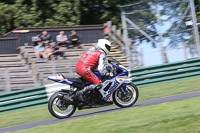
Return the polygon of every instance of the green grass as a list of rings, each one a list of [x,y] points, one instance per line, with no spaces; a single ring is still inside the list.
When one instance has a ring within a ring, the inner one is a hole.
[[[200,98],[192,98],[194,99],[189,99],[181,101],[160,104],[160,105],[149,106],[140,108],[132,108],[121,111],[111,112],[113,113],[102,114],[85,118],[81,118],[51,125],[36,127],[31,129],[15,132],[18,133],[37,133],[41,132],[46,133],[66,133],[64,132],[71,133],[112,133],[132,133],[130,132],[137,133],[200,133],[200,110],[199,112],[200,106]]]
[[[139,93],[140,93],[138,102],[139,101],[142,101],[150,99],[163,97],[172,95],[181,94],[189,92],[199,91],[200,89],[200,78],[195,78],[191,79],[179,81],[168,83],[162,84],[139,88]],[[32,122],[46,119],[53,118],[49,113],[46,105],[41,107],[38,107],[30,109],[3,114],[0,114],[0,122],[1,120],[0,128],[3,128],[16,125]],[[77,113],[81,112],[77,110],[76,113]],[[85,111],[89,111],[87,110],[82,110]]]
[[[186,93],[191,92],[200,91],[200,78],[194,78],[192,79],[182,80],[174,82],[167,83],[155,85],[139,88],[140,95],[139,97],[139,101],[142,101],[151,99],[164,97],[174,95]]]

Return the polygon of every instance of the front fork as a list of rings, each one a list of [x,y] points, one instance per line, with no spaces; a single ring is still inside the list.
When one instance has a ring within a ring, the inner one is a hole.
[[[128,89],[127,91],[126,85],[129,83],[123,83],[120,88],[120,89],[123,94],[123,95],[127,95],[128,93]]]

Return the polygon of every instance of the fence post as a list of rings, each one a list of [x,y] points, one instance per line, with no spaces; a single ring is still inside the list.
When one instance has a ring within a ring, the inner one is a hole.
[[[119,38],[122,38],[121,31],[122,30],[117,30],[117,32],[116,33]]]
[[[0,88],[4,93],[6,90],[6,79],[5,74],[6,76],[6,71],[4,69],[0,69]]]
[[[143,48],[141,48],[140,51],[140,66],[144,66],[144,61],[143,52]]]
[[[53,75],[56,75],[56,70],[55,61],[53,60],[51,60],[52,71]]]
[[[162,46],[161,44],[161,53],[163,61],[163,63],[168,63],[168,60],[166,50],[166,46]]]
[[[184,44],[183,47],[184,53],[184,57],[186,61],[187,59],[187,53],[186,48],[186,44]]]
[[[6,87],[5,92],[10,92],[11,91],[10,78],[10,70],[8,69],[5,70],[6,82]]]
[[[38,82],[39,78],[38,80],[38,70],[36,66],[35,67],[35,62],[32,62],[31,65],[33,76],[34,86],[38,86],[39,85]]]
[[[109,31],[108,29],[108,32],[106,32],[106,36],[107,34],[108,36],[109,37],[105,36],[108,38],[108,37],[112,40],[116,43],[115,44],[119,45],[122,51],[124,48],[124,44],[120,41],[122,41],[121,31],[119,29],[118,31],[116,25],[112,25],[112,22],[110,21],[106,21],[108,22],[103,25],[107,27],[108,27]]]

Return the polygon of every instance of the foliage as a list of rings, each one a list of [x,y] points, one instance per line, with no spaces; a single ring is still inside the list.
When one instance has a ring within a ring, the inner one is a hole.
[[[196,10],[197,22],[200,23],[200,0],[196,0],[194,1],[195,3]],[[199,29],[200,32],[200,25],[198,25]]]
[[[156,37],[157,31],[155,25],[157,22],[156,14],[153,9],[152,11],[152,7],[154,4],[154,0],[148,0],[144,1],[134,1],[132,6],[127,6],[122,8],[122,10],[124,10],[126,14],[127,19],[128,18],[138,26],[145,32],[149,35],[154,39],[156,39]],[[134,30],[129,30],[129,36],[132,40],[142,42],[145,37],[145,36],[141,34],[138,30],[135,30],[135,28],[128,24],[127,27]],[[148,41],[150,40],[146,39],[144,40]]]
[[[4,34],[18,27],[33,27],[56,26],[66,26],[77,25],[98,24],[102,24],[110,20],[115,24],[121,27],[121,13],[119,5],[123,5],[134,2],[131,0],[104,0],[102,1],[96,0],[37,0],[1,0],[0,3],[0,34]],[[157,23],[156,8],[152,9],[153,4],[155,8],[155,6],[158,1],[160,5],[165,4],[169,4],[161,13],[161,15],[171,14],[173,17],[175,13],[179,18],[183,13],[186,7],[185,4],[189,0],[178,0],[181,1],[177,4],[173,4],[177,1],[172,2],[169,0],[148,0],[142,1],[138,0],[134,0],[135,5],[127,7],[122,9],[128,12],[136,11],[134,14],[126,16],[129,18],[135,23],[144,31],[157,41],[158,37],[158,30],[156,27]],[[194,41],[192,37],[188,40],[183,37],[189,35],[187,34],[193,35],[189,32],[185,32],[182,34],[178,34],[172,39],[176,40],[170,43],[171,45],[175,45],[178,43],[174,43],[183,40],[188,43],[190,43]],[[130,30],[129,35],[133,40],[137,40],[141,41],[145,38],[141,33],[136,30]],[[200,22],[200,0],[194,0],[196,7],[197,20]],[[174,28],[178,23],[177,20],[167,32],[172,32]],[[180,29],[187,29],[183,23],[180,27]],[[170,36],[170,34],[164,34],[164,36]],[[129,24],[129,28],[133,28]]]
[[[0,11],[1,9],[0,16],[1,20],[0,21],[0,34],[4,34],[9,31],[15,28],[20,27],[33,27],[56,26],[67,26],[84,24],[101,24],[107,21],[111,20],[115,24],[121,24],[120,10],[118,6],[120,4],[128,3],[132,0],[122,0],[114,1],[106,0],[102,1],[96,0],[43,0],[12,0],[14,1],[0,0]]]
[[[171,0],[164,0],[166,1],[160,0],[159,3],[163,5],[167,5],[169,6],[165,6],[163,10],[162,11],[162,15],[166,15],[171,16],[167,18],[167,21],[171,21],[171,26],[164,35],[164,37],[170,37],[171,41],[170,40],[169,45],[170,47],[174,47],[178,46],[179,43],[176,42],[182,42],[182,44],[193,45],[195,41],[194,39],[193,28],[192,26],[188,27],[190,26],[186,27],[185,21],[192,21],[191,9],[190,7],[187,13],[183,19],[184,12],[188,9],[186,8],[191,5],[189,0],[183,0],[175,1],[170,3]],[[198,0],[194,0],[196,12],[197,19],[197,23],[199,21],[200,23],[200,18],[198,14],[200,14],[200,6],[199,8],[200,1]]]
[[[134,1],[132,6],[124,7],[124,9],[126,13],[130,12],[130,14],[126,14],[127,19],[128,18],[138,26],[150,36],[157,42],[160,42],[159,33],[163,33],[163,39],[164,37],[165,41],[170,39],[171,40],[169,44],[167,45],[175,47],[181,43],[194,44],[193,30],[190,28],[186,27],[185,23],[187,19],[192,19],[191,16],[191,10],[190,8],[188,12],[182,22],[181,18],[189,4],[189,0],[179,0],[175,1],[167,0],[146,0],[144,1]],[[146,37],[139,32],[136,28],[131,26],[132,25],[128,25],[129,31],[129,37],[133,39],[138,45],[142,40],[149,41]],[[197,17],[200,21],[200,11],[200,5],[199,7],[200,0],[194,0],[196,9]],[[165,32],[164,34],[162,30],[162,28],[160,32],[160,24],[161,24]],[[160,16],[159,18],[158,16],[159,12],[157,9],[161,10],[160,11]],[[171,27],[167,30],[167,29],[170,25],[171,23]],[[161,22],[159,24],[159,19],[160,18]],[[181,21],[181,25],[179,25],[179,24]]]
[[[13,29],[14,27],[14,20],[13,22],[14,18],[15,10],[16,10],[14,6],[12,5],[9,6],[8,4],[0,3],[0,19],[1,17],[0,22],[0,34],[6,33],[7,32]]]
[[[16,0],[16,4],[15,4],[18,9],[15,16],[15,27],[24,27],[51,26],[55,26],[74,25],[79,24],[79,20],[80,12],[76,9],[79,8],[79,0],[75,0],[74,2],[70,1],[60,0],[43,0],[45,1],[38,0]]]
[[[104,1],[96,0],[82,0],[81,3],[81,20],[80,24],[101,24],[106,22],[107,21],[111,20],[114,23],[112,24],[117,24],[121,23],[121,17],[119,5],[124,5],[124,4],[132,2],[132,0],[102,0]],[[137,1],[139,0],[135,0]]]
[[[78,25],[80,21],[80,11],[78,10],[80,6],[79,2],[81,1],[77,0],[72,1],[58,0],[43,0],[45,1],[38,0],[16,0],[12,3],[10,3],[6,1],[1,1],[0,4],[1,13],[0,16],[2,18],[0,22],[1,28],[0,34],[3,34],[14,28],[19,27],[34,27],[53,26],[59,26],[74,25]]]

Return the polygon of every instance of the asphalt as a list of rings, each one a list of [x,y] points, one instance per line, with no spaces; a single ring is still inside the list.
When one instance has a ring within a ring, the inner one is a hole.
[[[155,105],[167,102],[171,102],[178,101],[182,100],[187,99],[198,97],[200,97],[200,91],[196,92],[194,92],[177,95],[160,98],[153,99],[139,102],[135,102],[137,103],[133,106],[128,108],[110,107],[102,109],[100,109],[92,111],[82,113],[78,113],[73,115],[69,118],[65,119],[59,119],[55,118],[39,121],[23,124],[19,125],[0,129],[0,133],[8,132],[12,132],[14,131],[26,129],[33,128],[39,126],[54,124],[66,121],[68,121],[79,118],[87,117],[96,115],[100,114],[109,113],[114,111],[118,111],[135,107],[141,107]]]

